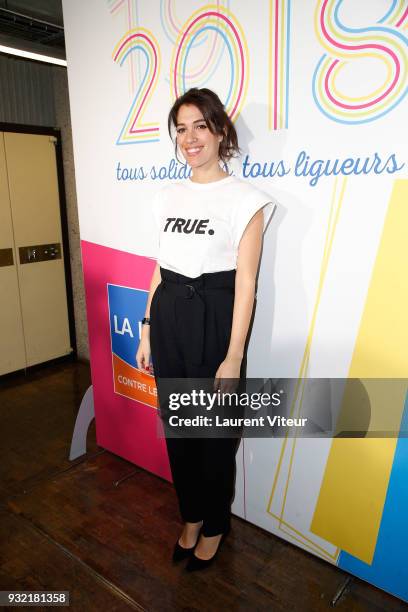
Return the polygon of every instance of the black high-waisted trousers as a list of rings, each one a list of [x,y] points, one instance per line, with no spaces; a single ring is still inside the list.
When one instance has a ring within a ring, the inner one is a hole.
[[[214,378],[217,370],[227,353],[231,332],[235,282],[235,270],[204,274],[193,279],[160,267],[162,280],[153,296],[150,311],[151,326],[150,337],[152,360],[159,396],[159,404],[164,398],[160,397],[160,378]],[[235,458],[239,443],[239,438],[187,438],[166,436],[166,443],[174,485],[178,497],[181,516],[184,522],[203,522],[202,534],[207,537],[220,534],[229,529],[231,505],[234,493],[235,477]],[[245,366],[243,361],[241,376]]]

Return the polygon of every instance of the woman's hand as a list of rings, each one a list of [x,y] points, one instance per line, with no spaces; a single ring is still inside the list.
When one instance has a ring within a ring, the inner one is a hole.
[[[138,369],[146,373],[149,373],[151,352],[150,345],[150,338],[146,335],[142,335],[136,355],[136,361]]]
[[[220,390],[222,392],[234,392],[238,386],[240,376],[240,372],[242,360],[240,357],[226,357],[224,361],[220,365],[215,376],[214,387],[214,391]]]
[[[141,337],[136,356],[136,361],[138,369],[145,373],[152,374],[152,368],[150,368],[151,351],[150,342],[150,326],[147,324],[142,325]],[[152,277],[149,290],[145,313],[145,318],[150,318],[150,308],[153,296],[161,281],[160,265],[157,262]]]

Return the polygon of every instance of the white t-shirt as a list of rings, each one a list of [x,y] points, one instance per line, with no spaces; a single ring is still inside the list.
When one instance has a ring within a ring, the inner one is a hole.
[[[159,250],[157,260],[160,266],[194,279],[204,273],[236,269],[239,242],[246,227],[255,213],[262,208],[264,213],[264,230],[276,206],[270,195],[260,190],[244,180],[229,176],[220,180],[208,183],[197,183],[188,179],[181,182],[167,184],[156,192],[153,201],[153,213],[159,229]]]

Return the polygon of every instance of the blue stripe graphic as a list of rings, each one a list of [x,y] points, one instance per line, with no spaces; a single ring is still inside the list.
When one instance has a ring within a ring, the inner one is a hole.
[[[340,553],[338,566],[343,569],[391,593],[404,600],[408,601],[408,471],[408,393],[405,402],[403,417],[392,469],[373,562],[371,566],[344,552]]]

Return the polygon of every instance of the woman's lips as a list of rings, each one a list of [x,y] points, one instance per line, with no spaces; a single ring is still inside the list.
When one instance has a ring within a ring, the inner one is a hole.
[[[199,154],[201,151],[202,147],[192,147],[188,149],[186,149],[186,151],[187,155],[193,157],[199,155]]]

